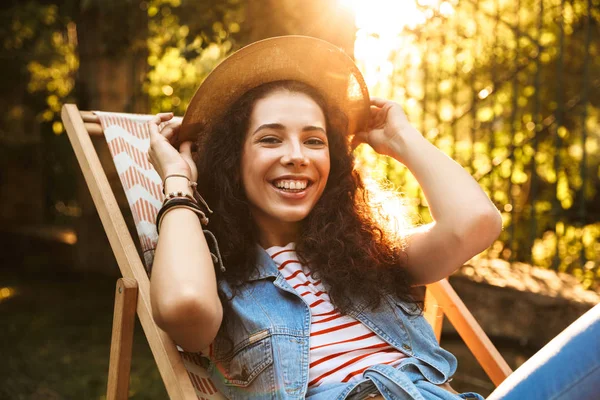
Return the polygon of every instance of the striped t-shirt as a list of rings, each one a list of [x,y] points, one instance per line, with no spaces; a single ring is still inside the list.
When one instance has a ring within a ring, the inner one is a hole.
[[[351,382],[362,379],[363,372],[371,366],[379,364],[397,365],[405,355],[385,342],[366,326],[354,318],[340,313],[332,304],[323,283],[319,280],[314,279],[309,268],[298,261],[293,242],[284,247],[273,246],[265,251],[272,257],[283,276],[302,298],[310,308],[311,315],[309,367],[309,387],[314,387],[327,383]]]

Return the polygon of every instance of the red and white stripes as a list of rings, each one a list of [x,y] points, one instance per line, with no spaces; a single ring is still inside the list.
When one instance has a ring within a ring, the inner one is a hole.
[[[198,400],[210,400],[218,398],[218,390],[209,378],[205,370],[201,367],[200,354],[181,352],[180,353],[186,367],[189,376],[196,392]]]
[[[368,367],[378,364],[387,364],[394,365],[404,358],[403,354],[385,342],[361,322],[349,316],[341,314],[332,304],[325,287],[321,281],[312,277],[310,269],[300,263],[294,250],[294,244],[291,243],[284,247],[272,247],[267,250],[275,262],[283,276],[298,293],[310,308],[312,316],[310,339],[309,387],[318,386],[325,383],[334,382],[349,382],[361,379],[363,373]]]
[[[132,213],[140,241],[147,269],[150,270],[154,252],[158,239],[155,224],[156,215],[162,204],[162,184],[161,179],[147,159],[147,154],[149,146],[149,129],[147,123],[154,116],[146,115],[95,112],[99,118],[104,134]]]
[[[96,112],[100,120],[107,143],[112,156],[130,207],[138,233],[148,269],[150,266],[158,238],[154,221],[163,199],[161,179],[147,159],[147,154],[149,146],[149,129],[146,123],[154,116],[127,114]],[[198,354],[187,353],[179,349],[185,366],[195,391],[198,400],[219,400],[224,399],[210,379],[206,371],[203,367]]]

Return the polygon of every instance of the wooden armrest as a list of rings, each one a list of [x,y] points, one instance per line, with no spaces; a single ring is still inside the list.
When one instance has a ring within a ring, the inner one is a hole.
[[[122,278],[117,280],[116,290],[110,356],[107,393],[107,400],[123,400],[128,398],[128,392],[132,352],[133,335],[134,331],[137,301],[138,286],[135,279],[127,278]]]
[[[491,380],[497,386],[509,376],[513,372],[462,301],[446,279],[432,284],[428,285],[427,290],[431,292],[439,304],[450,321]]]

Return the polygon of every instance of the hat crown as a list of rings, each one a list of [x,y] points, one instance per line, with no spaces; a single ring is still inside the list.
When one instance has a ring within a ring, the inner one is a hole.
[[[284,80],[295,80],[306,84],[318,90],[328,104],[341,110],[348,117],[348,130],[347,134],[351,135],[366,128],[369,116],[369,96],[367,87],[363,77],[353,60],[340,49],[332,44],[323,40],[306,36],[281,36],[255,42],[237,51],[220,63],[207,77],[197,90],[189,104],[183,119],[181,132],[182,140],[193,140],[199,132],[209,131],[215,123],[223,117],[231,105],[251,89],[266,83]]]

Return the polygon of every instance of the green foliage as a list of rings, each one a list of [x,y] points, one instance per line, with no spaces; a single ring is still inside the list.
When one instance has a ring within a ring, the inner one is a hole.
[[[145,89],[150,97],[152,112],[172,111],[181,116],[199,84],[206,76],[234,47],[243,21],[243,4],[242,0],[210,1],[152,0],[146,3],[149,22],[149,33],[147,41],[148,53],[148,63],[151,69],[148,75]]]
[[[0,84],[3,93],[16,93],[16,99],[3,97],[0,102],[8,112],[3,113],[1,124],[3,128],[12,133],[13,139],[3,135],[7,141],[19,141],[18,133],[25,135],[23,124],[30,115],[34,115],[37,121],[50,123],[55,134],[62,133],[62,124],[57,120],[61,105],[74,89],[74,77],[78,67],[78,59],[76,51],[75,27],[70,18],[60,13],[56,4],[44,5],[34,1],[27,1],[0,12],[0,37],[4,38],[2,42],[3,74]]]
[[[392,43],[389,58],[393,71],[374,86],[374,94],[394,98],[402,103],[410,118],[425,136],[463,165],[483,186],[503,214],[505,228],[498,244],[489,252],[489,256],[525,261],[574,273],[589,288],[600,276],[600,151],[600,127],[597,122],[600,111],[600,31],[600,1],[594,0],[589,10],[587,0],[572,0],[561,5],[561,0],[522,0],[518,2],[490,0],[454,0],[444,9],[436,2],[422,3],[435,5],[421,7],[426,22],[411,29],[405,28]],[[423,198],[420,190],[406,170],[370,154],[372,168],[384,169],[390,179],[401,187],[408,197]],[[419,210],[426,220],[430,218],[422,200]],[[384,39],[371,36],[372,43]]]

